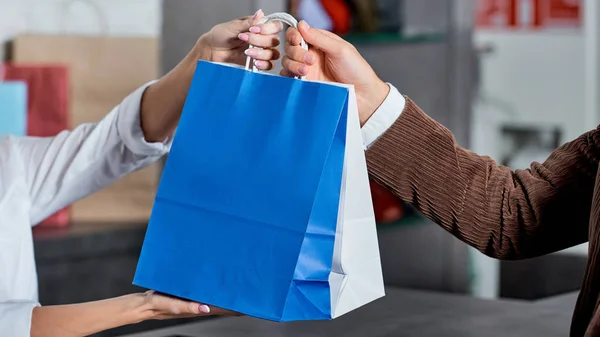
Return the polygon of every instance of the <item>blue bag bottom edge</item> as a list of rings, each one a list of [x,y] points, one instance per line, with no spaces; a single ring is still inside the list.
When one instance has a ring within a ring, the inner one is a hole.
[[[332,320],[331,315],[325,315],[320,318],[313,317],[307,318],[285,318],[283,313],[281,317],[273,317],[263,316],[255,313],[243,312],[239,312],[232,308],[225,307],[212,303],[208,303],[184,297],[179,294],[168,291],[164,289],[159,289],[162,287],[157,287],[151,286],[152,282],[146,282],[142,279],[135,277],[132,284],[139,287],[155,291],[159,293],[189,301],[197,302],[222,309],[239,313],[243,315],[269,321],[282,323],[300,321],[323,321]],[[294,280],[290,286],[290,294],[291,292],[296,282]],[[311,283],[308,281],[297,281],[303,283]]]

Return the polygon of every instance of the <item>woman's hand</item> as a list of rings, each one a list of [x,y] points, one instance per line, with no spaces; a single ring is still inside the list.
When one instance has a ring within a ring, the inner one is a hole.
[[[167,319],[214,315],[227,316],[239,316],[239,314],[214,307],[195,302],[191,302],[156,293],[153,291],[149,291],[143,294],[142,314],[140,316],[141,320],[154,319],[160,320]]]
[[[67,305],[34,307],[32,314],[31,331],[31,337],[52,337],[56,336],[73,337],[86,336],[117,327],[141,322],[147,320],[158,320],[216,315],[238,316],[238,314],[198,303],[187,301],[158,294],[153,291],[149,291],[143,294],[135,294],[99,301]]]
[[[380,79],[363,57],[359,53],[354,46],[335,34],[330,32],[310,27],[305,21],[301,21],[297,29],[289,28],[286,33],[285,55],[282,62],[283,66],[282,75],[287,76],[303,75],[310,80],[336,82],[354,85],[356,92],[361,125],[364,125],[385,99],[389,91],[389,86]],[[302,37],[310,46],[308,51],[304,50],[300,45]]]
[[[246,56],[251,56],[255,61],[256,67],[262,70],[270,70],[273,66],[273,61],[280,57],[279,52],[276,48],[280,43],[278,35],[282,30],[283,26],[281,22],[270,22],[258,25],[257,23],[265,16],[261,9],[255,13],[253,17],[246,17],[220,24],[215,26],[198,40],[196,47],[198,54],[198,58],[215,62],[221,62],[238,64],[242,65],[245,64]],[[248,50],[250,44],[256,48]]]
[[[273,68],[273,61],[278,59],[280,55],[276,48],[280,43],[278,35],[283,29],[283,25],[279,22],[258,23],[265,15],[260,9],[251,17],[246,17],[234,20],[214,26],[209,32],[201,36],[188,54],[176,67],[145,91],[141,104],[141,123],[145,139],[149,142],[162,142],[172,135],[178,123],[198,60],[231,63],[243,65],[247,56],[251,56],[255,61],[256,67],[262,70],[267,70]],[[251,44],[256,48],[248,49]]]

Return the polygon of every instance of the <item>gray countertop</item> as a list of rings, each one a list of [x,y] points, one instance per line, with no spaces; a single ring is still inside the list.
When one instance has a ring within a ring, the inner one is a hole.
[[[34,227],[33,234],[37,262],[62,260],[75,258],[80,259],[86,257],[112,253],[118,251],[125,251],[134,250],[138,252],[141,248],[146,227],[146,222],[133,223],[123,222],[109,222],[105,223],[77,223],[65,228],[46,228]]]
[[[578,296],[578,292],[571,292],[569,293],[563,294],[543,299],[534,302],[536,306],[541,307],[553,309],[562,308],[574,308]]]
[[[463,337],[528,336],[563,337],[568,335],[569,327],[576,294],[570,294],[542,301],[532,302],[501,300],[486,300],[450,294],[397,289],[388,289],[386,297],[332,321],[279,323],[265,321],[248,317],[236,318],[222,318],[133,335],[128,337],[166,337],[170,336],[193,337],[285,337],[317,337],[334,336],[357,337],[437,337],[441,336],[450,337],[459,336]]]
[[[172,335],[214,337],[220,336],[315,337],[338,335],[379,337],[392,336],[567,336],[575,299],[574,293],[532,302],[504,301],[488,301],[444,293],[425,292],[389,289],[385,298],[331,322],[298,322],[289,324],[273,323],[250,318],[212,319],[178,326],[169,330],[161,330],[133,336],[138,337],[163,337]],[[75,225],[65,229],[49,229],[35,228],[35,247],[40,283],[40,298],[45,305],[81,302],[116,296],[141,290],[130,285],[145,230],[145,223],[86,223]],[[97,336],[114,336],[190,322],[190,320],[174,320],[170,321],[151,321],[106,332]],[[405,267],[392,269],[388,266],[387,277],[397,269],[402,270],[400,283],[414,286],[435,278],[435,273],[424,274],[417,280],[406,279],[406,274],[411,275],[415,269]],[[424,230],[426,226],[405,227],[395,238],[387,234],[379,239],[396,241],[412,231]],[[418,265],[436,263],[439,258],[420,260]],[[395,247],[393,253],[400,256],[407,255]],[[427,239],[431,239],[431,232],[426,232]],[[395,267],[399,261],[389,261]],[[85,287],[81,287],[81,280],[85,280]],[[518,287],[523,287],[523,283],[519,281]]]

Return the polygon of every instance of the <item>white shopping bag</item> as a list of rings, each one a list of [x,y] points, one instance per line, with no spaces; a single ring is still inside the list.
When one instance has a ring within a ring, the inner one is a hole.
[[[340,203],[330,284],[332,297],[331,301],[333,310],[332,318],[338,317],[385,295],[375,220],[368,177],[364,147],[358,114],[358,109],[355,90],[353,86],[338,84],[349,89],[349,96],[346,146]]]

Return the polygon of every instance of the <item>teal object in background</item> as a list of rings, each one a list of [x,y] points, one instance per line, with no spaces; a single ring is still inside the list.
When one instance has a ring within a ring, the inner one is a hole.
[[[27,129],[27,87],[25,82],[17,81],[11,81],[7,82],[0,82],[0,138],[8,135],[25,136]]]

